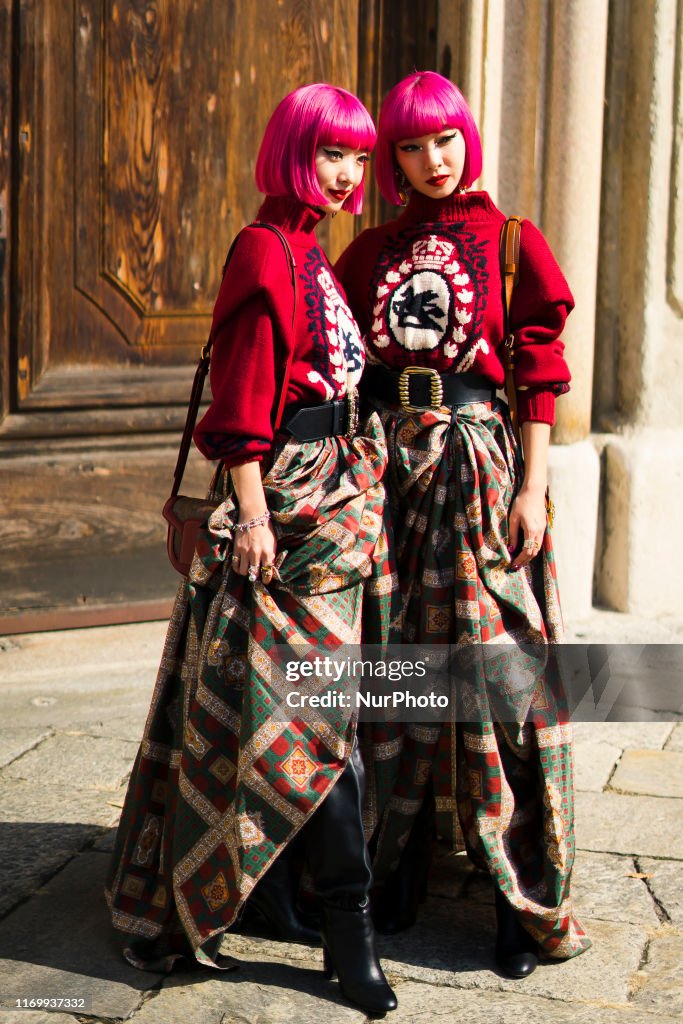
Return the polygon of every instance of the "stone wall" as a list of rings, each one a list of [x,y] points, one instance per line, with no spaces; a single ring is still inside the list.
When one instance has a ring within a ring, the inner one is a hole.
[[[677,613],[683,550],[670,542],[674,510],[683,500],[683,344],[683,160],[681,67],[683,0],[494,0],[441,0],[438,48],[443,71],[459,84],[470,101],[482,133],[484,167],[481,182],[504,211],[532,218],[544,231],[572,287],[577,303],[564,334],[573,380],[571,393],[559,401],[549,461],[550,482],[558,512],[554,532],[565,614],[571,622],[586,617],[594,601],[616,609],[656,617]]]

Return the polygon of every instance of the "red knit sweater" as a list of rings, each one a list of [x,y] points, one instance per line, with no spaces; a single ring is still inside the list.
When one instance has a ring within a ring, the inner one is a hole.
[[[368,359],[396,369],[410,365],[429,366],[443,372],[477,372],[501,388],[505,379],[500,347],[503,342],[502,284],[499,261],[499,239],[504,217],[485,192],[455,194],[441,201],[413,193],[408,206],[395,221],[364,231],[346,250],[335,267],[364,335]],[[570,376],[559,335],[574,304],[571,292],[541,232],[528,220],[521,227],[520,274],[511,305],[511,325],[516,337],[515,373],[520,421],[554,422],[555,396],[567,391]]]
[[[261,461],[270,450],[288,353],[294,352],[286,405],[314,405],[344,396],[350,386],[358,385],[365,359],[359,330],[336,284],[325,255],[316,243],[314,229],[324,214],[294,199],[267,197],[255,219],[277,226],[288,239],[296,264],[297,298],[295,322],[291,325],[294,295],[286,253],[280,239],[270,231],[248,226],[241,233],[224,276],[214,310],[212,326],[213,347],[210,372],[213,401],[193,433],[198,449],[209,459],[221,458],[228,467],[250,461]]]

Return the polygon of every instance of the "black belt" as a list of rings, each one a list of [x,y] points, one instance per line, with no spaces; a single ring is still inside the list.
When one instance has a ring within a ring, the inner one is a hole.
[[[442,406],[458,406],[476,402],[492,402],[495,398],[495,387],[483,376],[471,373],[457,373],[443,374],[427,367],[409,366],[400,371],[393,371],[383,366],[371,365],[365,368],[361,386],[363,394],[369,398],[378,398],[408,409],[435,408]]]
[[[311,441],[333,436],[342,435],[350,438],[354,436],[358,422],[357,401],[357,394],[355,390],[344,398],[314,406],[292,408],[285,410],[281,429],[289,433],[298,441]]]

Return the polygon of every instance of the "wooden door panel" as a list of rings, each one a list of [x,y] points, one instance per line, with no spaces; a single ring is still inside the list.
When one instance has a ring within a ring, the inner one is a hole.
[[[0,74],[0,421],[9,409],[10,401],[10,362],[9,355],[10,311],[9,307],[11,262],[12,252],[10,243],[11,229],[10,217],[11,137],[12,109],[12,91],[11,74]],[[12,61],[12,21],[11,0],[0,0],[0,67],[10,69]]]
[[[199,343],[204,341],[224,257],[234,233],[254,216],[261,200],[252,181],[257,148],[270,112],[284,93],[305,82],[324,80],[358,91],[376,115],[381,95],[412,66],[431,66],[425,55],[435,37],[435,0],[231,0],[0,0],[0,51],[13,71],[0,84],[0,211],[4,176],[10,174],[8,247],[11,273],[1,267],[3,225],[0,213],[0,531],[5,588],[0,601],[0,630],[50,628],[163,614],[178,581],[166,562],[161,508],[169,488]],[[321,224],[318,237],[333,259],[358,231],[360,219],[343,215]],[[206,489],[211,468],[193,451],[184,488],[199,495]],[[380,213],[370,190],[364,220]],[[10,292],[11,318],[2,306],[3,289]],[[10,24],[11,43],[1,33]]]
[[[76,147],[76,287],[118,330],[123,339],[147,361],[153,361],[157,349],[167,346],[195,347],[204,339],[225,253],[226,240],[242,210],[237,208],[231,216],[219,192],[225,185],[229,130],[228,109],[232,35],[229,24],[235,4],[194,4],[91,0],[81,3],[81,19],[75,47],[77,78],[96,86],[76,93],[75,120],[83,127],[82,144]],[[213,59],[218,39],[227,42],[224,62]]]
[[[93,392],[80,387],[57,402],[55,389],[69,367],[89,366],[93,373],[118,382],[125,367],[148,367],[151,398],[155,394],[154,368],[191,364],[206,336],[225,254],[235,233],[254,216],[261,200],[253,181],[256,152],[269,114],[284,92],[312,79],[334,81],[353,90],[357,71],[358,0],[299,0],[216,3],[211,0],[74,0],[71,5],[45,0],[38,16],[31,0],[19,0],[29,65],[21,70],[22,100],[31,140],[23,155],[24,204],[21,209],[19,271],[24,283],[17,360],[23,374],[15,410],[47,407],[82,408]],[[321,241],[339,249],[353,236],[352,218],[321,230]],[[180,376],[175,401],[184,402],[188,390]],[[106,387],[110,406],[118,405],[113,386]],[[44,375],[55,379],[37,387]],[[122,389],[120,404],[129,404]],[[36,47],[45,59],[35,60]]]

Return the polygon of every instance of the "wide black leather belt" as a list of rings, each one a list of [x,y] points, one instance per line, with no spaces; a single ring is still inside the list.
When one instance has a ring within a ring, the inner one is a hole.
[[[293,407],[285,410],[281,429],[289,433],[298,441],[309,441],[322,439],[328,437],[342,435],[350,438],[354,436],[358,424],[357,393],[355,390],[344,398],[314,406],[306,406]]]
[[[469,373],[459,373],[443,374],[433,369],[423,367],[409,366],[400,371],[394,371],[384,367],[373,365],[365,368],[361,386],[363,394],[369,398],[377,398],[395,404],[399,404],[408,410],[419,410],[425,408],[438,408],[442,406],[458,406],[476,402],[492,402],[495,398],[495,387],[481,375]]]

